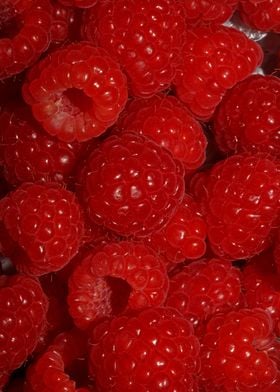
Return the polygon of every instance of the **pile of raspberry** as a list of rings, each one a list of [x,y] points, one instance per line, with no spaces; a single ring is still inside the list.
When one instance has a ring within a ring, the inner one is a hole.
[[[280,392],[280,0],[0,0],[0,392]]]

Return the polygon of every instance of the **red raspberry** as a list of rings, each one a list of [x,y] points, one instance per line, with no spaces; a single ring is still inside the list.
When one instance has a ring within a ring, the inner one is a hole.
[[[271,31],[280,32],[280,17],[279,0],[239,0],[240,8],[239,7],[240,14],[245,23],[254,28],[258,30],[265,31]]]
[[[133,95],[147,97],[167,88],[174,78],[179,57],[184,29],[184,19],[181,4],[176,0],[121,0],[99,1],[95,8],[89,10],[83,28],[84,38],[90,41],[96,42],[110,53],[120,63],[127,75]]]
[[[69,280],[68,297],[68,303],[69,311],[74,320],[75,324],[82,329],[86,329],[97,320],[105,316],[110,316],[114,314],[119,313],[125,308],[136,309],[142,309],[146,307],[159,306],[164,303],[169,285],[168,278],[165,266],[161,258],[154,254],[151,249],[143,245],[130,242],[119,242],[106,245],[97,252],[92,252],[77,266]],[[121,286],[117,286],[118,292],[107,278],[117,278],[127,283],[128,288],[126,296],[125,291],[118,293]]]
[[[193,187],[196,197],[201,199],[201,204],[204,211],[208,228],[207,233],[210,244],[216,255],[223,258],[238,259],[244,259],[252,257],[266,248],[270,240],[271,229],[279,223],[276,222],[279,212],[280,182],[280,175],[279,166],[272,161],[260,155],[252,155],[240,154],[228,158],[214,165],[210,171],[201,178],[201,183]]]
[[[273,323],[268,313],[260,309],[243,309],[238,311],[234,311],[227,314],[221,314],[213,317],[207,325],[205,336],[202,340],[201,356],[202,364],[201,379],[204,385],[203,391],[207,392],[218,391],[224,391],[228,392],[237,391],[247,392],[252,391],[268,391],[270,386],[276,381],[279,374],[276,362],[269,356],[270,346],[273,347],[276,337],[273,333]]]
[[[239,305],[241,293],[240,273],[238,269],[232,266],[231,262],[218,259],[210,259],[212,260],[194,262],[184,268],[170,279],[170,287],[166,303],[167,305],[175,308],[183,314],[188,320],[192,322],[195,328],[201,327],[209,317],[220,312],[225,312],[230,310]]]
[[[75,12],[73,8],[63,6],[63,5],[56,2],[57,1],[53,2],[53,20],[51,28],[51,42],[52,40],[51,49],[55,45],[59,45],[65,43],[70,37],[71,26],[74,22],[75,16]]]
[[[133,235],[138,237],[147,235],[159,228],[171,218],[183,198],[184,192],[184,171],[181,163],[174,160],[169,152],[143,136],[131,133],[124,133],[119,136],[114,135],[104,140],[91,154],[81,177],[81,193],[91,219],[98,224],[103,225],[121,235],[129,236]]]
[[[223,99],[214,117],[214,133],[220,149],[226,153],[233,153],[245,151],[258,152],[256,151],[266,152],[280,158],[280,103],[279,99],[280,89],[280,80],[273,76],[252,75],[243,81],[239,83],[230,90]]]
[[[29,8],[33,5],[35,1],[33,0],[1,0],[0,9],[0,28],[1,30],[6,21],[20,14]]]
[[[185,261],[185,259],[192,260],[200,258],[205,254],[206,248],[206,226],[198,205],[192,197],[192,196],[185,194],[182,204],[178,208],[175,214],[167,224],[159,230],[154,232],[149,236],[144,239],[146,244],[147,244],[172,264]]]
[[[85,42],[79,42],[61,48],[49,55],[31,69],[23,86],[23,96],[27,103],[31,105],[34,117],[41,123],[47,132],[65,142],[80,141],[85,141],[104,133],[106,129],[116,121],[127,100],[127,90],[126,79],[119,66],[103,49],[95,47]]]
[[[186,170],[191,170],[196,169],[204,163],[206,156],[206,152],[207,140],[203,132],[202,126],[190,115],[186,109],[177,98],[172,96],[158,95],[148,99],[133,99],[127,106],[120,120],[116,125],[121,129],[131,131],[136,131],[152,139],[157,143],[171,152],[176,159],[181,160],[184,165]]]
[[[199,369],[199,343],[193,332],[192,325],[186,320],[173,308],[155,308],[142,311],[135,315],[125,315],[114,318],[93,331],[91,340],[90,361],[90,370],[92,375],[96,377],[98,391],[122,392],[127,391],[151,392],[160,391],[178,391],[190,392],[195,390],[193,377]]]
[[[0,205],[0,214],[2,221],[7,233],[15,243],[16,253],[13,260],[18,270],[34,275],[40,275],[61,269],[65,265],[66,265],[77,252],[81,243],[84,232],[84,225],[83,218],[80,207],[73,193],[60,187],[55,184],[47,184],[43,185],[37,184],[25,183],[2,199]]]
[[[1,126],[0,135],[1,139],[0,152],[0,161],[3,166],[6,180],[12,185],[17,185],[24,182],[42,181],[46,182],[51,181],[66,183],[68,182],[75,165],[84,149],[80,143],[67,143],[61,142],[45,133],[41,128],[39,124],[35,122],[29,110],[29,108],[18,102],[9,105],[4,108],[0,114],[0,120]]]
[[[94,6],[98,1],[99,0],[58,0],[62,5],[74,7],[85,8],[89,8]]]
[[[50,31],[52,23],[52,7],[49,0],[36,0],[31,7],[27,8],[23,13],[10,21],[10,25],[5,25],[9,22],[4,23],[4,27],[0,26],[1,33],[0,46],[0,80],[19,73],[28,67],[37,60],[44,51],[48,48],[50,41]],[[4,38],[7,34],[9,38]]]
[[[10,276],[0,276],[0,310],[1,314],[0,323],[0,377],[13,370],[21,366],[27,358],[34,350],[41,336],[46,328],[46,315],[48,307],[48,301],[37,279],[17,274]]]
[[[178,97],[186,104],[189,109],[198,119],[205,120],[209,120],[228,89],[232,88],[236,83],[244,79],[253,72],[258,65],[262,62],[263,56],[262,50],[258,44],[246,37],[244,33],[224,26],[210,25],[211,26],[197,27],[186,31],[185,40],[182,51],[181,63],[178,69],[178,73],[174,83]]]

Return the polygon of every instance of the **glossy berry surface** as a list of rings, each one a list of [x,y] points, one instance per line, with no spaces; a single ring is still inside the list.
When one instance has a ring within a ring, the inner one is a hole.
[[[26,102],[31,106],[34,117],[39,121],[47,132],[65,142],[80,141],[85,141],[104,133],[106,129],[116,121],[127,100],[127,88],[126,79],[118,64],[102,49],[85,42],[80,42],[67,45],[51,53],[31,69],[23,86],[23,96]]]
[[[271,31],[280,32],[280,13],[279,4],[278,0],[240,0],[240,14],[243,20],[250,26],[258,30],[265,31]]]
[[[121,235],[128,236],[144,236],[159,228],[174,215],[175,211],[182,200],[184,195],[183,166],[179,161],[175,161],[169,152],[143,136],[132,133],[125,133],[119,136],[114,135],[107,138],[94,149],[85,165],[81,179],[80,191],[84,204],[90,217],[95,223],[103,225]]]
[[[169,391],[193,391],[195,381],[192,377],[199,367],[199,340],[194,336],[192,325],[179,314],[174,308],[155,308],[149,310],[145,310],[136,315],[129,315],[119,316],[93,331],[91,339],[91,347],[89,360],[91,373],[96,379],[99,391],[106,391],[110,390],[116,392],[136,390],[150,392],[158,390]]]

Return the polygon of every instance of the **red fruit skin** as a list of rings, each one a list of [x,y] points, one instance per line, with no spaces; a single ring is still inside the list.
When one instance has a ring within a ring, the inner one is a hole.
[[[271,346],[273,351],[274,345],[277,339],[273,332],[273,323],[269,314],[261,309],[240,309],[240,310],[214,316],[207,324],[205,334],[201,342],[201,360],[202,364],[200,380],[205,392],[220,391],[230,392],[235,391],[269,391],[279,376],[279,371],[277,368],[277,361],[270,357]]]
[[[111,136],[102,141],[93,151],[89,157],[81,175],[77,180],[80,184],[79,192],[84,205],[87,209],[88,215],[96,224],[102,225],[120,235],[126,236],[143,237],[160,228],[173,216],[184,196],[184,167],[179,161],[174,160],[169,152],[143,136],[127,132],[120,135]]]
[[[236,85],[225,95],[214,116],[213,125],[213,131],[218,145],[221,151],[227,154],[243,152],[264,152],[276,157],[280,157],[280,104],[279,100],[280,86],[280,80],[273,76],[252,75]]]
[[[280,32],[280,15],[279,4],[278,0],[239,0],[239,12],[242,19],[246,23],[251,27],[259,30],[268,32],[269,31]]]
[[[261,47],[255,42],[246,37],[244,33],[228,27],[215,25],[200,26],[187,30],[184,37],[181,60],[174,84],[177,96],[183,101],[194,116],[200,120],[206,121],[210,119],[218,106],[227,90],[232,88],[235,84],[249,76],[263,60],[263,53]]]
[[[110,391],[114,392],[129,391],[153,392],[160,389],[168,391],[181,391],[192,392],[195,383],[194,376],[199,371],[199,340],[194,336],[192,325],[186,320],[173,308],[153,308],[141,312],[135,315],[124,315],[109,320],[93,330],[90,345],[90,352],[89,356],[90,372],[96,379],[98,391]]]
[[[2,29],[6,21],[20,14],[24,11],[31,7],[34,3],[36,1],[32,0],[2,0],[0,6],[0,29]]]
[[[176,159],[180,160],[184,164],[186,171],[199,168],[204,162],[206,158],[206,154],[207,140],[201,125],[193,118],[179,100],[175,96],[156,95],[149,99],[134,99],[129,102],[116,125],[116,127],[124,131],[132,131],[147,136],[163,147],[169,150]]]
[[[11,38],[4,38],[6,34],[0,39],[0,80],[18,74],[27,68],[37,60],[43,52],[47,50],[51,40],[50,31],[52,24],[52,6],[49,0],[37,0],[33,2],[31,7],[27,7],[16,19],[11,21],[12,30],[18,25],[20,30]],[[7,27],[8,33],[9,36],[9,27]]]
[[[48,300],[42,289],[38,280],[24,275],[17,274],[10,276],[0,275],[0,309],[1,313],[0,324],[0,344],[1,348],[0,355],[0,377],[20,367],[28,357],[34,350],[47,325],[46,316],[48,308]]]
[[[126,78],[119,66],[102,48],[97,48],[87,42],[79,42],[70,44],[50,53],[30,70],[22,89],[24,99],[31,106],[34,117],[40,122],[45,130],[51,135],[65,142],[86,141],[102,134],[116,121],[127,100],[127,85]]]
[[[92,7],[97,4],[98,0],[58,0],[62,5],[66,6],[82,8],[88,8]]]
[[[179,58],[184,28],[184,17],[180,2],[173,0],[160,0],[156,2],[152,0],[110,0],[97,2],[97,6],[88,11],[82,30],[84,39],[95,42],[106,50],[120,63],[128,78],[129,86],[133,96],[149,97],[169,87],[174,77]]]
[[[51,28],[51,49],[57,46],[67,42],[71,37],[71,28],[75,18],[75,12],[74,8],[67,7],[53,0],[53,20]]]
[[[149,307],[161,306],[165,301],[169,285],[167,273],[164,263],[160,257],[154,254],[152,250],[144,245],[126,241],[122,241],[117,243],[111,243],[101,248],[97,251],[92,251],[77,265],[68,282],[68,308],[76,326],[82,329],[87,329],[95,322],[104,317],[109,317],[121,312],[126,309],[142,309]],[[116,286],[117,290],[109,282],[107,277],[120,279],[129,285],[129,289],[127,303],[122,303],[125,295],[120,286]]]
[[[82,242],[84,231],[84,225],[83,214],[74,194],[56,184],[37,184],[25,183],[9,194],[0,202],[0,214],[3,234],[8,238],[1,243],[5,253],[6,246],[5,242],[8,240],[12,241],[14,246],[14,252],[11,256],[14,264],[19,271],[29,274],[39,276],[58,270],[65,266],[77,252]]]
[[[207,233],[209,242],[214,253],[219,257],[233,260],[250,258],[264,250],[271,243],[272,229],[279,227],[280,173],[278,164],[260,154],[237,154],[217,163],[208,171],[194,181],[191,187],[196,199],[200,201],[207,225]]]

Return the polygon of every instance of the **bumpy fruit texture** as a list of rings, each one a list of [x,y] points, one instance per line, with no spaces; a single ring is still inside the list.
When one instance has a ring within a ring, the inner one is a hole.
[[[217,163],[207,172],[202,175],[198,181],[194,182],[193,191],[201,202],[201,206],[204,210],[207,227],[208,239],[212,249],[217,256],[234,260],[250,258],[264,250],[270,243],[270,235],[273,228],[278,226],[280,187],[280,173],[278,164],[260,154],[253,155],[245,154],[238,154]]]
[[[186,320],[173,308],[155,308],[149,310],[145,310],[135,315],[123,315],[109,321],[92,332],[89,362],[91,374],[95,377],[100,391],[120,392],[125,391],[140,391],[153,392],[162,388],[172,391],[182,391],[189,392],[193,391],[195,381],[193,376],[199,368],[199,340],[194,336],[192,325]]]
[[[93,251],[80,262],[75,269],[69,280],[68,287],[68,303],[69,311],[74,320],[75,324],[81,329],[85,329],[103,317],[108,317],[116,314],[125,309],[142,309],[148,307],[162,306],[165,301],[169,285],[169,281],[164,263],[151,249],[143,245],[124,241],[126,242],[111,243],[99,249],[97,252]],[[114,281],[111,286],[109,278],[117,278],[128,285],[127,295],[125,295],[125,286],[123,290],[120,284],[114,287]],[[124,300],[127,296],[126,304]]]
[[[103,49],[95,47],[87,42],[71,43],[47,55],[48,56],[36,64],[28,73],[23,89],[23,96],[26,102],[31,106],[34,117],[39,121],[47,132],[65,142],[80,141],[86,141],[101,134],[116,121],[127,100],[127,87],[126,78],[119,66]]]
[[[167,88],[174,78],[179,57],[184,29],[184,17],[180,2],[172,0],[120,0],[99,1],[96,7],[88,11],[87,19],[83,28],[84,38],[96,43],[108,51],[121,65],[128,77],[129,86],[133,94],[137,96],[148,97]]]
[[[62,5],[74,7],[83,8],[89,8],[94,6],[98,1],[99,0],[58,0]]]
[[[159,146],[149,139],[141,135],[127,132],[118,136],[114,135],[106,138],[94,149],[84,167],[80,180],[81,184],[79,191],[90,218],[97,224],[103,225],[121,235],[143,237],[158,229],[173,216],[184,196],[184,171],[183,166],[179,161],[175,161],[167,150]]]
[[[267,32],[269,31],[280,32],[280,15],[279,0],[239,0],[240,7],[239,8],[240,14],[245,23],[254,28],[263,31]]]
[[[280,82],[279,78],[272,76],[252,75],[232,88],[225,96],[214,116],[214,124],[213,129],[218,146],[224,153],[253,152],[264,152],[276,157],[280,157],[280,103],[279,99],[280,89]]]
[[[197,27],[187,30],[184,37],[184,44],[182,48],[182,55],[176,78],[174,82],[177,96],[183,101],[194,116],[201,120],[209,120],[212,116],[216,108],[221,101],[226,91],[231,88],[238,82],[244,79],[251,74],[262,61],[263,55],[261,47],[255,42],[246,37],[244,33],[228,27],[215,25]]]
[[[53,19],[51,29],[51,50],[55,45],[60,45],[64,43],[70,39],[70,35],[72,25],[75,19],[75,10],[72,8],[64,6],[56,1],[52,3],[53,7],[53,11],[52,13]]]
[[[67,264],[78,251],[81,244],[84,232],[84,221],[80,206],[77,201],[75,195],[71,192],[55,184],[39,184],[25,183],[9,194],[0,202],[0,208],[1,224],[4,228],[8,237],[14,242],[14,254],[11,255],[17,269],[28,274],[39,276],[53,271],[57,271]],[[6,243],[2,244],[5,251]]]

